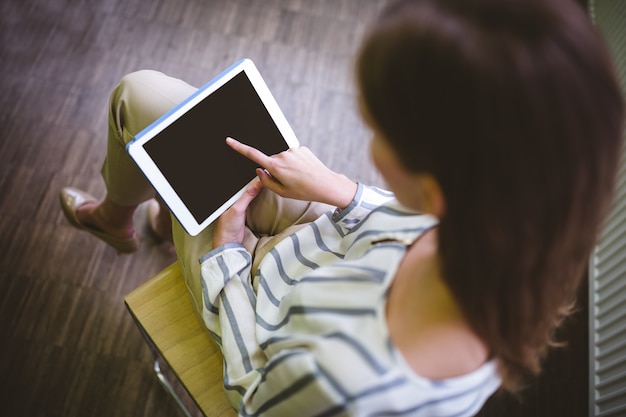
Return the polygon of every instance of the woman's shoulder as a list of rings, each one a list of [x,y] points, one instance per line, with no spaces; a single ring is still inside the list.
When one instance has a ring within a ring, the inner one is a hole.
[[[386,352],[368,349],[360,354],[341,355],[342,350],[335,350],[336,354],[325,356],[321,365],[325,379],[330,380],[335,389],[343,393],[347,407],[356,410],[362,409],[372,414],[389,415],[404,415],[473,416],[500,385],[500,380],[495,362],[489,361],[466,374],[445,378],[429,378],[415,372],[398,351],[393,346],[387,346]]]

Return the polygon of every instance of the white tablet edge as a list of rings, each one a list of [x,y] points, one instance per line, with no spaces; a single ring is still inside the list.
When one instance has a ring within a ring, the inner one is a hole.
[[[245,72],[283,137],[289,148],[297,148],[299,143],[292,129],[253,62],[249,59],[242,59],[232,65],[185,100],[137,134],[133,140],[127,144],[126,150],[164,201],[188,234],[194,237],[212,223],[242,195],[247,185],[240,190],[202,222],[198,223],[194,217],[142,146],[149,140],[206,97],[242,71]]]

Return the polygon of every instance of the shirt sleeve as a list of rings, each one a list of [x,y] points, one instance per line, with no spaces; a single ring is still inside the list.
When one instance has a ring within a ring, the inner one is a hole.
[[[390,192],[377,187],[365,185],[359,182],[357,191],[353,200],[346,208],[335,210],[332,220],[342,229],[344,233],[347,233],[357,225],[371,213],[376,208],[394,199],[395,195]]]
[[[300,344],[292,345],[288,343],[269,358],[259,345],[256,335],[256,316],[255,311],[256,297],[250,282],[251,255],[240,244],[227,244],[208,253],[201,260],[201,268],[203,295],[203,318],[213,337],[220,347],[224,356],[224,384],[229,402],[238,410],[240,415],[257,416],[296,415],[304,417],[343,407],[343,400],[334,387],[333,381],[318,364],[313,352]]]

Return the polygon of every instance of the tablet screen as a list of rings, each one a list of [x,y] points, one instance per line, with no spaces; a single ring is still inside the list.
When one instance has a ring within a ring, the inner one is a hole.
[[[268,155],[273,155],[289,148],[244,71],[242,71],[213,93],[209,95],[166,128],[144,144],[144,148],[199,224],[206,219],[238,190],[245,186],[255,175],[255,169],[259,166],[237,153],[225,144],[225,139],[229,136],[258,149]]]

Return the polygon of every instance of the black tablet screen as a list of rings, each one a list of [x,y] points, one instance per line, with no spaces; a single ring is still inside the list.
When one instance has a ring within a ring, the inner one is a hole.
[[[145,149],[197,221],[201,223],[253,178],[258,165],[241,156],[225,144],[225,138],[229,136],[258,149],[268,155],[276,154],[288,148],[279,130],[244,72],[241,72],[217,90],[204,99],[143,145]]]

